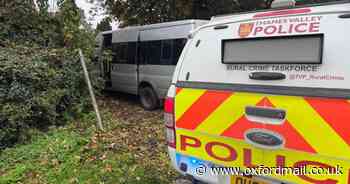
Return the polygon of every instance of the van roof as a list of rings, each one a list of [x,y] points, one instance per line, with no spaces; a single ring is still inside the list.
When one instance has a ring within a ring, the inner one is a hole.
[[[191,33],[190,37],[192,37],[200,30],[207,27],[211,27],[231,23],[235,23],[252,21],[260,19],[264,19],[280,17],[284,17],[300,15],[321,14],[333,13],[338,12],[350,13],[350,0],[342,1],[328,3],[316,4],[304,6],[298,6],[290,8],[283,8],[269,9],[254,11],[245,12],[233,14],[215,16],[211,18],[210,23],[200,26],[193,31]],[[298,12],[300,10],[305,10],[305,12]],[[298,11],[293,11],[297,9]]]
[[[208,20],[191,19],[189,20],[185,20],[175,21],[160,23],[147,25],[139,26],[131,26],[123,28],[121,29],[125,30],[143,30],[152,29],[168,27],[176,26],[181,25],[193,24],[198,23],[207,23],[210,21]],[[111,34],[111,33],[119,31],[120,29],[115,29],[117,30],[112,30],[103,32],[100,34]]]

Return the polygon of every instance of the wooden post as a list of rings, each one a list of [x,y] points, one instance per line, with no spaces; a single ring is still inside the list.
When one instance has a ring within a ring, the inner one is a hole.
[[[97,117],[97,126],[98,130],[103,131],[104,131],[103,125],[102,124],[102,120],[99,111],[95,96],[94,91],[93,93],[93,88],[91,84],[91,80],[90,80],[88,72],[84,58],[84,56],[81,49],[79,49],[80,61],[83,68],[84,74],[88,87],[91,99],[92,99],[93,106]]]
[[[171,9],[170,13],[171,11],[171,20],[176,21],[177,19],[176,4],[176,0],[171,0],[170,11]]]

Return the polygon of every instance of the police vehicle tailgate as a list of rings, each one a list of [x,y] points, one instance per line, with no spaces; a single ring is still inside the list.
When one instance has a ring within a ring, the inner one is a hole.
[[[303,8],[284,11],[282,17],[280,11],[244,15],[241,20],[221,20],[216,24],[203,27],[193,36],[193,40],[184,59],[176,86],[175,109],[177,144],[176,148],[179,153],[196,157],[223,166],[239,166],[245,168],[263,165],[269,167],[314,168],[341,168],[341,173],[326,172],[318,174],[294,174],[278,175],[274,174],[268,177],[291,183],[348,183],[350,179],[350,62],[349,54],[350,40],[348,33],[350,29],[350,19],[342,19],[343,12],[350,9],[347,4],[340,7],[318,8]],[[339,8],[344,10],[330,11]]]

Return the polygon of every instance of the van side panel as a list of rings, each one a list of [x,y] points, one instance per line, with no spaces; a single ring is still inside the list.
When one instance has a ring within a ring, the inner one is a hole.
[[[125,45],[137,43],[137,51],[133,55],[135,58],[135,62],[124,61],[119,61],[116,56],[121,52],[118,48],[114,47],[114,59],[113,59],[111,76],[112,84],[112,89],[116,91],[120,91],[133,94],[138,94],[139,86],[142,82],[152,86],[158,95],[159,98],[164,98],[171,82],[171,79],[176,63],[168,64],[157,64],[158,60],[151,63],[146,63],[140,59],[141,43],[146,42],[181,39],[187,39],[188,34],[195,28],[199,26],[207,23],[207,21],[193,20],[184,20],[186,21],[181,21],[133,27],[129,27],[113,31],[113,44],[125,44]],[[132,57],[130,53],[128,57]]]
[[[193,23],[189,24],[187,24],[172,26],[170,27],[156,28],[141,30],[140,33],[140,40],[143,41],[165,40],[169,39],[186,38],[189,33],[191,32]]]
[[[171,83],[172,76],[175,69],[175,63],[171,64],[161,65],[160,60],[158,65],[153,64],[149,64],[140,63],[139,68],[139,83],[145,82],[149,84],[154,88],[160,99],[163,99],[166,95],[168,89]],[[191,23],[168,27],[156,28],[141,30],[140,33],[140,40],[141,42],[165,40],[187,39],[188,34],[196,27],[196,22]],[[199,23],[205,24],[205,21]]]
[[[167,65],[163,66],[159,65],[140,65],[139,68],[139,73],[140,79],[139,77],[140,82],[146,82],[150,84],[155,89],[157,94],[160,99],[164,98],[170,85],[171,79],[175,66],[173,65]]]

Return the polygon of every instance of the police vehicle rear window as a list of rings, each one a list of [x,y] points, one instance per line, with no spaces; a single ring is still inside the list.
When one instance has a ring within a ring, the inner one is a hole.
[[[296,36],[280,37],[258,38],[239,39],[229,40],[222,40],[222,62],[225,64],[321,64],[322,62],[323,38],[323,34],[318,34],[316,35],[308,35]]]

